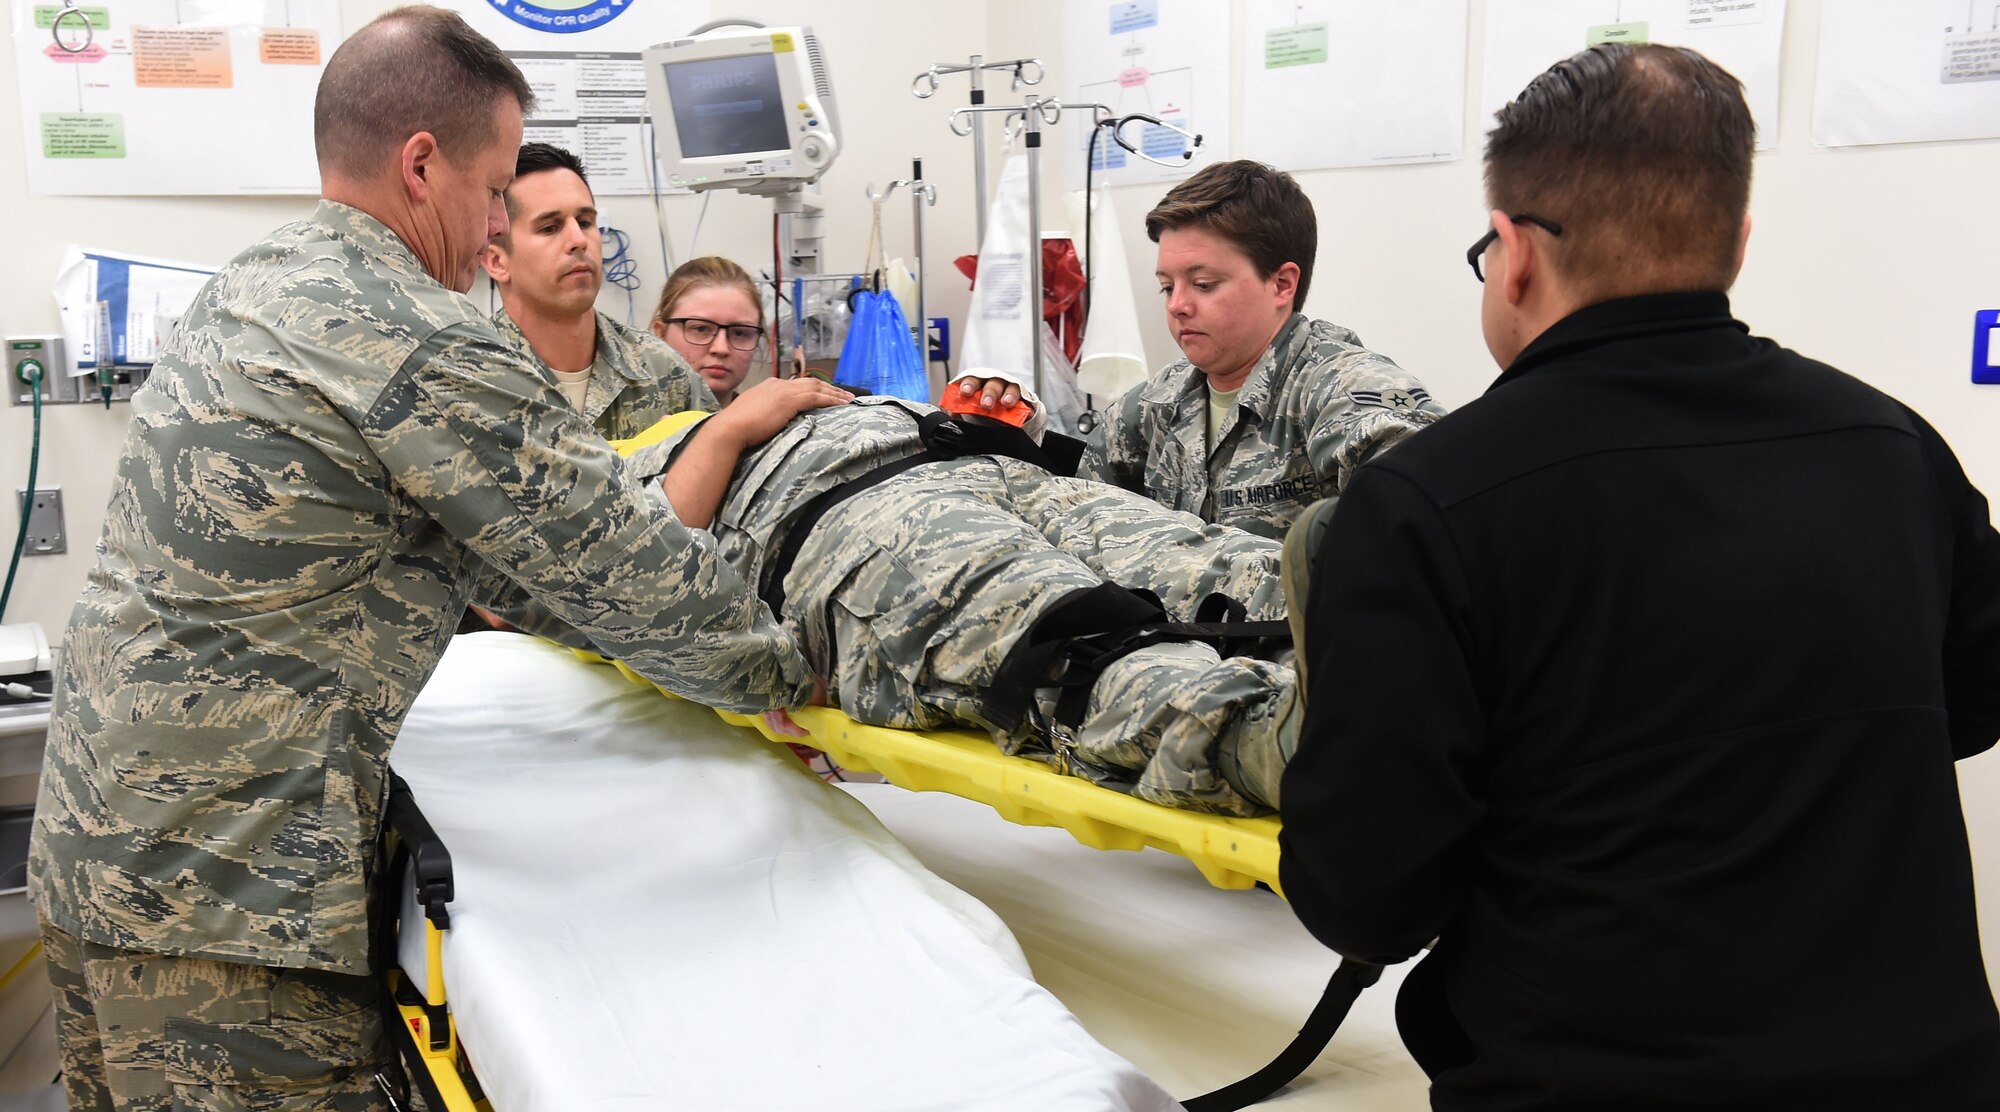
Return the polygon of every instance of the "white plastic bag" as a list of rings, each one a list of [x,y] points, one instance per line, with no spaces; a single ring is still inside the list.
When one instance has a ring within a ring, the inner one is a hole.
[[[1040,328],[1043,353],[1043,367],[1041,401],[1047,416],[1047,429],[1080,438],[1085,434],[1079,428],[1079,421],[1086,409],[1085,391],[1079,385],[1077,373],[1063,352],[1062,345],[1045,321]]]
[[[1110,192],[1100,186],[1091,210],[1089,254],[1082,261],[1089,278],[1087,314],[1075,375],[1082,391],[1092,396],[1100,409],[1107,409],[1112,401],[1149,377],[1127,256]],[[1064,195],[1072,228],[1084,227],[1084,194],[1077,190]]]
[[[987,230],[979,251],[977,271],[961,347],[958,377],[1003,378],[1022,387],[1025,395],[1032,386],[1033,358],[1031,323],[1039,319],[1040,295],[1028,296],[1030,244],[1039,251],[1039,239],[1029,235],[1027,195],[1029,166],[1025,154],[1017,151],[1006,158],[998,188],[989,207]]]

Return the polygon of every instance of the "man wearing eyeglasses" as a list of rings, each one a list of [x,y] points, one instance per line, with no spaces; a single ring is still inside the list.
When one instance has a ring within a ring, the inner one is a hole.
[[[1486,343],[1503,372],[1487,394],[1356,473],[1324,529],[1304,614],[1307,707],[1300,746],[1282,779],[1282,884],[1299,919],[1333,950],[1374,963],[1401,962],[1437,941],[1401,989],[1398,1022],[1440,1109],[2000,1109],[2000,1025],[1979,950],[1969,849],[1952,765],[2000,737],[2000,535],[1947,445],[1916,413],[1856,379],[1760,338],[1732,317],[1727,293],[1744,259],[1754,128],[1739,81],[1692,50],[1615,43],[1561,61],[1500,112],[1485,153],[1491,228],[1473,247]],[[1384,675],[1406,697],[1381,698]]]

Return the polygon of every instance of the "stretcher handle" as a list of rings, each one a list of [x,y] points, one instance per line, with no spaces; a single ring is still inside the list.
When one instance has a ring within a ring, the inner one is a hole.
[[[1303,1073],[1328,1044],[1361,992],[1379,981],[1383,967],[1344,957],[1295,1039],[1266,1066],[1242,1080],[1183,1102],[1185,1112],[1233,1112],[1268,1098]]]
[[[440,930],[449,930],[450,920],[447,905],[454,897],[454,885],[450,852],[416,804],[408,783],[392,771],[385,823],[394,831],[409,854],[416,893],[428,919]]]

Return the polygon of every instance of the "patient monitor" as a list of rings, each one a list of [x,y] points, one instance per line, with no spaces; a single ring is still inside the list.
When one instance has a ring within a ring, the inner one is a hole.
[[[818,180],[839,150],[839,125],[832,88],[818,40],[808,28],[708,24],[689,37],[655,45],[643,53],[649,105],[656,130],[659,163],[665,185],[698,191],[721,188],[778,196]]]

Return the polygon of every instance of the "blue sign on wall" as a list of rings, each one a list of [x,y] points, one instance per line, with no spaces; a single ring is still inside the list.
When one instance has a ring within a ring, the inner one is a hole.
[[[510,20],[531,29],[553,33],[575,33],[603,25],[627,10],[637,0],[541,0],[535,4],[523,0],[491,0],[495,9]]]
[[[1110,7],[1110,29],[1113,35],[1158,26],[1158,0],[1133,0],[1133,2],[1116,3]]]

